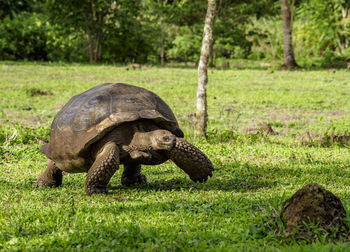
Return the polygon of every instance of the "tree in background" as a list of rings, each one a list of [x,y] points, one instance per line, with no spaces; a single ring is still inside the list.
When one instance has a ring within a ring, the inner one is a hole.
[[[154,17],[151,26],[158,26],[158,32],[154,35],[159,39],[156,45],[159,51],[160,61],[161,62],[166,60],[184,62],[198,62],[203,28],[203,17],[206,12],[207,4],[206,0],[155,0],[148,0],[148,12]]]
[[[304,52],[307,58],[311,59],[315,57],[320,58],[320,66],[347,66],[342,59],[349,60],[350,58],[350,49],[349,45],[350,31],[350,0],[308,0],[301,4],[297,11],[299,24],[295,26],[296,30],[296,34],[298,39],[297,44],[301,47],[300,51]]]
[[[116,0],[107,0],[103,1],[95,0],[75,0],[67,2],[66,0],[50,0],[48,3],[48,7],[51,18],[54,23],[60,23],[64,27],[71,30],[83,30],[87,38],[89,61],[92,63],[101,61],[102,57],[102,43],[108,31],[113,30],[118,23],[121,22],[123,12],[120,10],[128,9],[128,12],[133,13],[138,9],[140,0],[129,1],[125,0],[114,1]]]
[[[281,11],[283,30],[283,37],[284,57],[284,61],[283,66],[288,67],[298,67],[294,57],[293,47],[292,40],[292,35],[293,17],[293,13],[292,9],[294,6],[294,1],[296,0],[292,0],[292,2],[291,7],[288,1],[289,0],[280,0]]]
[[[207,121],[207,97],[206,92],[208,80],[208,76],[207,71],[210,54],[211,46],[213,39],[213,29],[217,13],[217,7],[216,0],[208,0],[208,5],[205,20],[203,37],[200,58],[198,66],[198,78],[197,101],[197,110],[196,115],[195,130],[194,132],[196,136],[202,136],[206,137]]]
[[[258,32],[259,29],[251,29],[249,32],[247,28],[251,24],[253,19],[261,19],[262,17],[273,16],[280,13],[274,4],[274,0],[226,0],[223,1],[214,26],[213,45],[213,49],[210,61],[210,66],[216,66],[215,62],[217,59],[222,60],[228,60],[233,58],[238,59],[247,58],[251,53],[252,42],[249,41],[249,37]]]
[[[0,0],[0,60],[38,60],[51,61],[125,63],[134,62],[140,63],[163,64],[167,62],[190,62],[195,63],[199,61],[205,13],[207,9],[207,0],[80,0],[65,1],[61,0],[21,0],[17,1]],[[293,0],[285,1],[290,12],[286,19],[287,29],[291,30],[293,25],[293,44],[287,40],[289,33],[283,33],[281,1],[269,0],[224,0],[214,26],[210,65],[214,66],[221,62],[241,59],[262,60],[274,63],[284,58],[284,50],[293,53],[290,59],[297,55],[298,61],[304,66],[345,67],[350,58],[350,0]],[[293,23],[293,14],[296,18]]]

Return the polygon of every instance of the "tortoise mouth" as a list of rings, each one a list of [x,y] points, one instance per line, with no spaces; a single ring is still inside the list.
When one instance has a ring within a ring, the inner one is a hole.
[[[172,135],[167,135],[169,136],[164,136],[157,139],[156,148],[156,149],[161,150],[165,150],[169,151],[169,150],[173,149],[176,144],[176,136]]]
[[[174,148],[174,147],[176,143],[175,138],[174,141],[169,142],[171,143],[163,142],[158,143],[158,149],[161,150],[168,150],[168,151]]]
[[[173,141],[170,143],[160,143],[157,145],[161,148],[158,149],[163,150],[168,150],[168,151],[174,148],[174,147],[176,143],[175,139],[174,141]]]

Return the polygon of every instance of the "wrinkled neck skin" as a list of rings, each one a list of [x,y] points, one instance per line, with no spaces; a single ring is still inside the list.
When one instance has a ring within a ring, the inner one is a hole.
[[[98,142],[92,146],[91,155],[93,159],[97,156],[104,145],[109,142],[115,142],[119,148],[120,154],[120,163],[124,163],[133,162],[143,164],[159,164],[166,161],[168,151],[175,146],[176,138],[170,131],[159,129],[159,127],[153,123],[148,121],[143,121],[141,122],[125,123],[109,133]]]
[[[166,130],[152,130],[154,131],[146,132],[135,132],[133,137],[129,145],[130,148],[134,150],[138,150],[142,151],[147,150],[168,150],[172,149],[175,145],[176,137],[170,132]]]
[[[128,157],[130,157],[132,162],[138,162],[144,164],[158,164],[163,162],[167,160],[169,150],[170,150],[175,146],[176,138],[173,134],[168,131],[164,130],[156,130],[148,132],[135,132],[135,133],[129,145],[123,145],[122,149],[128,153]]]
[[[153,138],[154,138],[153,134],[149,132],[135,132],[131,141],[127,146],[132,150],[136,150],[145,151],[154,149],[154,142],[155,142]]]

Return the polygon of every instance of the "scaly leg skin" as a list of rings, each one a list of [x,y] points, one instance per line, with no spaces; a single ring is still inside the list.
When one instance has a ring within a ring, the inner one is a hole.
[[[212,177],[212,172],[214,168],[211,162],[206,155],[197,148],[182,138],[176,138],[176,143],[174,147],[169,152],[169,158],[178,166],[188,174],[193,181],[197,182],[203,182],[207,180],[208,176]]]
[[[36,183],[37,187],[45,186],[48,187],[57,187],[61,185],[62,183],[62,170],[59,169],[52,160],[49,159],[48,161],[46,170],[37,178],[37,182]]]
[[[108,193],[107,186],[111,178],[119,167],[119,150],[117,146],[114,142],[109,142],[103,146],[101,151],[97,155],[95,161],[87,173],[87,177],[85,183],[85,190],[88,196],[89,195],[103,193]]]
[[[145,175],[141,174],[141,165],[139,164],[134,163],[132,164],[125,164],[124,167],[124,171],[122,175],[121,181],[122,185],[127,186],[129,186],[133,184],[145,184],[147,183],[147,179]]]

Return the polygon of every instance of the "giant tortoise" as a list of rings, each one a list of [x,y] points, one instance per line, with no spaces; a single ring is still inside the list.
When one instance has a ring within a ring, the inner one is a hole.
[[[150,165],[160,164],[170,159],[190,176],[191,180],[202,182],[207,180],[208,176],[212,176],[213,166],[207,156],[194,146],[183,139],[184,135],[173,113],[167,104],[156,94],[143,88],[121,83],[105,83],[92,88],[71,98],[64,106],[55,117],[51,126],[50,142],[44,145],[41,150],[48,158],[47,169],[37,178],[37,186],[60,186],[62,182],[62,171],[72,173],[87,172],[85,184],[85,190],[88,195],[100,193],[107,193],[107,185],[120,164],[125,165],[121,180],[122,184],[127,186],[135,183],[146,184],[146,177],[141,174],[141,164]]]

